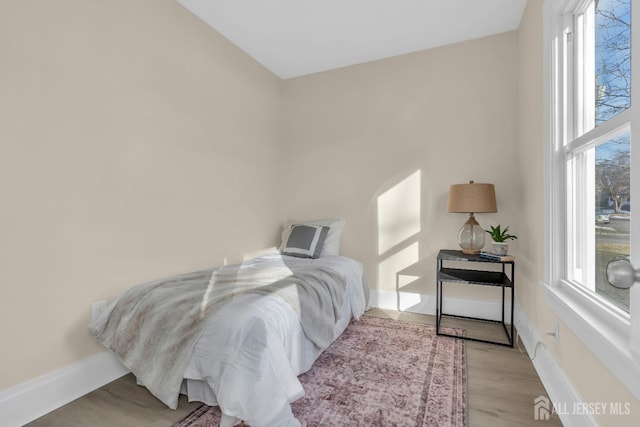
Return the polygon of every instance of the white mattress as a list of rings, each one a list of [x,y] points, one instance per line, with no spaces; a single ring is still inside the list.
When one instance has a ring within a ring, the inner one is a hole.
[[[231,302],[208,319],[199,338],[185,372],[182,390],[191,401],[200,401],[209,405],[219,405],[227,419],[241,418],[254,427],[299,425],[291,413],[290,403],[303,396],[304,390],[296,377],[309,369],[323,350],[306,338],[300,324],[300,319],[293,308],[278,297],[259,295],[246,295]],[[262,268],[304,265],[316,265],[331,268],[345,277],[347,286],[347,295],[341,308],[339,320],[335,326],[333,339],[337,338],[347,326],[352,316],[357,320],[366,308],[363,271],[361,263],[349,258],[340,256],[328,256],[317,259],[309,259],[283,256],[278,253],[272,253],[243,263],[241,268]]]

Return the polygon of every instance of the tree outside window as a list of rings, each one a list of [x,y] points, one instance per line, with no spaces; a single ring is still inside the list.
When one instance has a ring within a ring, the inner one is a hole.
[[[629,257],[630,251],[630,135],[628,132],[596,147],[595,158],[596,259],[596,291],[624,310],[629,311],[629,291],[612,288],[606,280],[606,265],[612,259]],[[596,127],[631,106],[631,0],[596,0],[595,7],[595,121]]]

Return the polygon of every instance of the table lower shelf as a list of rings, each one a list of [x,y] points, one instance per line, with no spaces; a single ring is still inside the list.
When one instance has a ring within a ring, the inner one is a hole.
[[[497,320],[493,320],[442,313],[436,323],[436,329],[437,335],[461,338],[459,335],[451,334],[446,332],[446,328],[464,329],[466,332],[464,338],[466,340],[512,347],[514,346],[514,337],[512,336],[513,330],[510,324]]]

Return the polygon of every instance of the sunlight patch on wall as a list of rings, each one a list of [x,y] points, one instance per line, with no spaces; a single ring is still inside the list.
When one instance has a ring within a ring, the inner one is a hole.
[[[378,213],[378,254],[381,255],[420,232],[421,228],[420,222],[421,208],[421,172],[418,170],[378,197],[377,205]],[[399,268],[407,267],[404,265]]]
[[[397,291],[402,287],[416,279],[409,276],[405,276],[403,275],[397,276],[397,273],[415,263],[419,260],[419,243],[416,242],[403,249],[399,250],[384,260],[379,263],[378,270],[378,279],[380,284],[383,284],[383,287],[390,288],[393,284],[393,288]]]

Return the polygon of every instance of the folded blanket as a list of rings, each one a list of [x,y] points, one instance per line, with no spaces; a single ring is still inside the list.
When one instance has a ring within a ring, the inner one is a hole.
[[[177,406],[180,387],[185,369],[205,319],[225,304],[242,295],[253,293],[276,296],[287,302],[299,315],[304,334],[320,348],[325,349],[333,339],[333,332],[346,291],[345,279],[332,269],[322,267],[298,266],[291,269],[285,267],[268,269],[242,268],[238,266],[226,266],[217,270],[205,270],[154,281],[134,287],[122,294],[110,307],[108,315],[92,324],[90,328],[100,342],[117,356],[155,396],[174,410]]]

